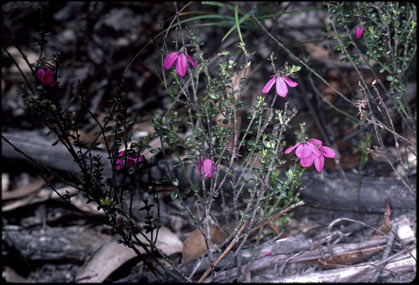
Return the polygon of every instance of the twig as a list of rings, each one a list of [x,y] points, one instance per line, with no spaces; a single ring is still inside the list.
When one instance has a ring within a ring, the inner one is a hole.
[[[385,249],[383,253],[382,261],[387,259],[390,253],[395,237],[395,236],[392,231],[390,231],[387,243]],[[387,262],[383,262],[382,266],[378,267],[380,268],[375,272],[370,280],[371,283],[375,283],[380,275],[382,274],[383,268]]]
[[[217,265],[221,260],[233,247],[238,242],[239,238],[239,236],[243,230],[244,230],[248,223],[244,223],[238,232],[235,239],[233,239],[229,245],[219,257],[218,257],[213,266]],[[198,283],[202,283],[211,271],[211,266],[208,267],[208,268],[201,277],[198,281]]]
[[[283,210],[274,216],[270,218],[251,229],[249,233],[247,234],[249,235],[256,231],[262,227],[288,212],[293,209],[297,207],[305,204],[303,200],[299,202],[294,204]],[[234,245],[236,245],[240,238],[241,238],[240,235],[242,232],[246,227],[248,223],[244,223],[240,229],[237,233],[235,239],[231,241],[229,245],[219,257],[218,257],[213,266],[217,265],[222,259],[226,255],[230,252]],[[208,267],[208,268],[198,281],[198,283],[202,283],[211,271],[211,266]]]

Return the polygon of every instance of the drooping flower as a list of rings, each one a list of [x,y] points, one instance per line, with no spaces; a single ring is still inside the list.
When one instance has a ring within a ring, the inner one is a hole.
[[[359,39],[361,37],[364,30],[364,28],[361,22],[360,24],[356,26],[356,39]]]
[[[285,98],[288,92],[288,88],[287,85],[290,87],[294,87],[298,86],[298,83],[284,76],[272,75],[270,80],[267,82],[262,90],[262,93],[265,94],[269,92],[276,81],[276,93],[280,96],[284,98]]]
[[[176,72],[182,77],[184,77],[186,73],[188,66],[186,57],[189,61],[191,63],[193,67],[194,67],[198,66],[191,56],[187,56],[183,53],[179,51],[177,52],[173,52],[168,54],[168,55],[165,59],[163,65],[164,70],[168,70],[174,65],[176,65]]]
[[[134,167],[140,162],[145,160],[145,158],[141,155],[139,155],[135,153],[130,153],[132,154],[127,155],[126,159],[126,166],[128,169]],[[118,153],[118,158],[116,162],[116,166],[115,168],[118,172],[124,165],[124,151],[122,151]]]
[[[198,167],[196,167],[197,172],[200,177],[201,177],[201,171],[206,177],[210,178],[213,176],[214,170],[215,172],[218,168],[218,166],[214,164],[214,163],[211,159],[207,158],[205,160],[204,158],[203,164],[201,160],[198,161]]]
[[[54,86],[56,82],[53,75],[53,71],[46,67],[45,68],[41,68],[37,70],[36,74],[39,81],[40,81],[45,85]]]
[[[296,156],[300,158],[300,165],[303,167],[310,167],[314,163],[315,167],[318,172],[322,171],[324,167],[324,157],[330,158],[334,158],[336,155],[335,151],[331,148],[323,145],[322,141],[317,139],[311,138],[308,142],[304,143],[299,143],[286,149],[284,153],[289,154],[295,149]]]

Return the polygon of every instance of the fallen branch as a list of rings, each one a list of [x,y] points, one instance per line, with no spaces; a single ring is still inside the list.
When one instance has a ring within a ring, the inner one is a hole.
[[[357,193],[353,191],[339,172],[331,171],[321,173],[306,171],[301,180],[306,187],[301,196],[308,206],[316,206],[332,208],[343,210],[358,210],[358,200]],[[369,177],[363,176],[360,192],[360,209],[366,212],[384,212],[385,199],[389,200],[392,209],[416,209],[416,199],[401,182],[394,178],[382,177]],[[74,173],[79,173],[79,167],[64,147],[59,145],[51,146],[53,140],[40,135],[36,132],[4,132],[2,135],[23,151],[45,166]],[[172,172],[179,181],[179,188],[189,187],[188,175],[194,183],[199,183],[200,178],[195,171],[195,167],[191,166],[186,169],[173,167],[175,162],[169,160],[168,164]],[[12,159],[27,160],[24,156],[14,150],[9,144],[2,140],[2,154],[5,159]],[[110,177],[112,171],[111,166],[108,162],[108,153],[100,150],[93,150],[93,154],[102,157],[104,177]],[[161,161],[155,166],[151,168],[151,175],[157,179],[167,176],[168,172],[165,161]],[[357,181],[357,174],[346,173],[348,181]],[[141,182],[147,182],[147,175],[140,175],[136,178]],[[416,180],[409,180],[409,184],[416,192]],[[225,183],[226,192],[229,192],[230,183]],[[240,175],[240,168],[233,175]]]

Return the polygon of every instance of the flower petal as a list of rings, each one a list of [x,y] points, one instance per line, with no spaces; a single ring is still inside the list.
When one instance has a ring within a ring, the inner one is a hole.
[[[306,158],[310,156],[311,156],[313,150],[312,149],[308,144],[302,143],[296,150],[296,156],[300,158]]]
[[[163,65],[163,67],[165,70],[169,70],[175,62],[178,57],[178,52],[173,52],[169,54],[168,55],[165,59]]]
[[[281,76],[277,76],[276,83],[276,93],[280,96],[284,98],[285,98],[288,92],[288,88],[285,82]]]
[[[176,70],[178,74],[182,77],[184,77],[186,73],[188,67],[187,64],[186,56],[182,53],[180,53],[177,58],[176,66]]]
[[[336,153],[332,148],[325,146],[320,147],[321,151],[325,157],[330,158],[335,158],[336,154]]]
[[[116,162],[115,170],[116,169],[118,171],[120,170],[123,164],[123,160],[118,158]],[[124,151],[122,151],[118,153],[118,157],[123,157],[124,153]]]
[[[45,73],[44,82],[45,84],[49,84],[53,83],[54,80],[53,75],[53,71],[47,68],[46,69]]]
[[[364,30],[364,27],[362,25],[358,25],[356,28],[356,38],[359,39],[361,37]]]
[[[203,165],[204,171],[204,175],[205,175],[210,178],[212,177],[212,173],[211,169],[213,164],[211,159],[205,159]]]
[[[188,59],[194,68],[198,65],[197,64],[190,55],[188,55]]]
[[[271,79],[267,82],[262,90],[263,95],[264,94],[268,93],[274,84],[275,82],[275,75],[273,75]]]
[[[311,149],[314,156],[322,156],[322,154],[320,150],[318,148],[318,146],[317,146],[312,143],[308,143],[308,144]]]
[[[294,149],[300,145],[300,143],[297,143],[297,144],[286,149],[284,153],[287,154],[291,153]]]
[[[282,79],[289,85],[287,86],[294,87],[298,86],[298,83],[292,80],[287,77],[283,76]]]
[[[45,73],[44,69],[41,68],[40,70],[39,68],[36,74],[38,79],[39,80],[43,82],[43,80]]]
[[[322,141],[314,138],[310,138],[312,139],[308,140],[316,146],[321,147],[322,145]]]
[[[314,155],[311,155],[305,158],[301,158],[300,161],[300,165],[303,167],[310,167],[313,163],[314,159]]]
[[[314,158],[314,162],[316,170],[320,173],[322,170],[324,166],[324,159],[323,155],[318,155],[320,156],[315,156]]]

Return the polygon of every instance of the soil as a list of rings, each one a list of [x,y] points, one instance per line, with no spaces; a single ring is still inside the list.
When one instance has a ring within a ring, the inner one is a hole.
[[[163,65],[164,54],[175,49],[176,30],[170,30],[166,39],[167,46],[164,50],[162,29],[169,27],[174,15],[184,7],[190,14],[182,14],[181,21],[194,16],[210,14],[235,16],[233,11],[198,2],[176,2],[177,8],[170,2],[52,2],[6,2],[2,6],[2,38],[2,133],[32,130],[46,136],[48,131],[42,121],[36,120],[23,109],[21,84],[27,84],[5,50],[13,57],[31,83],[35,86],[35,80],[19,51],[23,52],[30,63],[35,64],[39,58],[42,44],[42,56],[52,62],[58,55],[63,62],[57,79],[60,97],[57,102],[64,105],[79,88],[85,90],[88,105],[92,113],[99,118],[103,117],[117,86],[124,80],[126,115],[135,122],[131,131],[134,139],[154,133],[151,122],[157,112],[165,111],[171,102],[162,82]],[[73,197],[81,203],[70,205],[49,195],[38,197],[46,185],[35,189],[34,183],[42,171],[28,163],[9,158],[2,153],[2,198],[27,185],[25,195],[9,200],[2,199],[2,279],[9,282],[65,283],[78,281],[77,276],[102,244],[120,239],[118,233],[108,224],[104,215],[95,211],[95,206],[85,206],[85,196],[75,193]],[[398,174],[403,166],[395,159],[393,169],[384,159],[370,155],[368,161],[360,167],[362,156],[358,146],[370,130],[361,127],[325,104],[310,83],[309,76],[314,81],[314,85],[332,102],[355,117],[359,116],[355,108],[350,109],[345,101],[330,90],[304,68],[296,78],[300,87],[288,89],[287,103],[298,111],[285,138],[287,145],[295,143],[295,132],[303,121],[310,137],[327,138],[340,153],[340,165],[326,158],[325,172],[342,172],[377,178],[384,177],[399,181]],[[359,79],[350,65],[344,64],[335,48],[336,43],[324,29],[329,17],[326,7],[320,2],[264,3],[243,2],[238,5],[244,12],[256,7],[259,15],[282,11],[301,11],[267,19],[263,24],[297,56],[308,59],[311,66],[354,102],[361,97],[356,88]],[[385,205],[374,213],[355,210],[351,211],[306,205],[295,209],[288,219],[274,222],[282,237],[290,237],[302,232],[306,239],[319,240],[330,234],[328,227],[337,218],[354,219],[370,226],[355,229],[341,243],[361,243],[369,240],[385,222]],[[248,104],[254,104],[272,72],[268,57],[273,50],[276,54],[278,64],[297,64],[280,49],[251,21],[242,27],[243,38],[251,54],[252,68],[242,99]],[[208,23],[208,19],[202,18],[184,24],[184,28],[194,30],[206,58],[213,59],[223,50],[234,51],[240,40],[234,31],[225,41],[220,41],[231,27],[215,25],[197,25]],[[170,191],[159,195],[163,224],[183,243],[194,228],[192,223],[179,212],[181,206],[170,198]],[[104,277],[103,282],[121,282],[160,281],[150,274],[140,258],[134,256]],[[272,267],[258,273],[222,282],[244,281],[269,282],[281,277],[277,268]],[[417,274],[413,267],[403,271],[377,278],[377,282],[410,282]],[[58,249],[69,242],[65,255],[54,254],[46,249],[35,254],[40,242],[49,238],[58,242]],[[416,233],[416,209],[392,209],[391,218],[396,220],[404,215],[410,220],[409,228]],[[386,151],[397,158],[401,149],[396,149],[392,135],[385,135]],[[317,265],[305,265],[300,267],[285,269],[282,273],[321,271]],[[416,181],[416,155],[406,170],[408,181]],[[94,133],[95,121],[85,119],[83,129],[86,139]],[[263,242],[277,237],[273,229],[265,228]],[[180,250],[169,257],[173,263],[181,265],[182,255]],[[402,251],[403,245],[395,242],[389,255]],[[377,262],[383,257],[380,252],[363,262]],[[55,179],[50,179],[57,189],[68,187]],[[209,65],[211,74],[217,71],[216,60]],[[276,109],[284,108],[285,100],[277,100]],[[416,111],[416,95],[408,105]],[[416,78],[407,83],[416,92]],[[416,142],[415,134],[406,134],[409,140]],[[30,237],[36,237],[33,248],[29,247]],[[187,134],[191,127],[185,126],[180,135]],[[164,157],[160,154],[153,157],[156,162]],[[14,238],[10,237],[13,231],[21,233]],[[374,137],[371,145],[378,145]],[[196,282],[199,278],[199,274],[192,279]],[[18,237],[25,241],[18,244]],[[306,171],[315,172],[313,167]],[[71,257],[72,250],[77,253]]]

